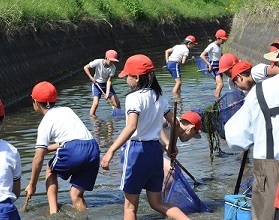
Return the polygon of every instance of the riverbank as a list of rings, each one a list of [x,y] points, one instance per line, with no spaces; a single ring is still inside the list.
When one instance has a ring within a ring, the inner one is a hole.
[[[175,43],[181,43],[185,36],[189,34],[195,35],[199,41],[208,41],[208,39],[214,39],[214,35],[217,29],[222,28],[229,31],[233,17],[220,17],[219,19],[205,20],[197,19],[175,20],[171,23],[159,23],[154,22],[146,23],[134,23],[130,24],[117,21],[110,23],[105,20],[95,21],[89,21],[79,26],[69,23],[61,22],[56,26],[50,25],[48,29],[39,31],[31,27],[23,32],[12,37],[1,36],[0,41],[0,46],[2,53],[0,55],[0,62],[1,68],[0,77],[2,84],[0,88],[0,94],[5,106],[11,105],[30,94],[33,86],[38,82],[44,80],[48,80],[52,82],[56,82],[77,72],[88,62],[96,58],[103,58],[105,51],[112,48],[118,51],[120,56],[132,54],[136,51],[144,50],[148,48],[163,46],[168,47]]]

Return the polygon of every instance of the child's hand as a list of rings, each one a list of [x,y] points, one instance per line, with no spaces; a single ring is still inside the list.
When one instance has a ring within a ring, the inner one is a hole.
[[[32,194],[33,196],[36,190],[36,185],[34,188],[30,183],[25,189],[25,190],[27,197],[31,198]]]
[[[114,154],[112,152],[108,151],[103,157],[101,163],[101,167],[105,170],[109,170],[109,163],[111,160]]]

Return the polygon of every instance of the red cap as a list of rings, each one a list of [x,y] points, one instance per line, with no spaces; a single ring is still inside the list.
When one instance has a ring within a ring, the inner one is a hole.
[[[226,33],[227,32],[222,29],[220,29],[216,32],[215,37],[217,38],[224,39],[222,40],[227,40],[228,38]]]
[[[127,75],[132,76],[141,75],[154,71],[154,66],[151,60],[146,56],[142,54],[136,54],[138,55],[134,55],[128,58],[125,63],[124,68],[118,76],[121,77],[123,77]]]
[[[55,87],[50,83],[46,81],[43,81],[34,86],[33,90],[32,91],[32,95],[31,93],[32,98],[38,102],[56,102],[57,98],[57,92]]]
[[[279,49],[279,40],[275,40],[270,46],[270,52],[271,52],[275,51]]]
[[[195,127],[197,131],[198,135],[199,133],[199,131],[201,127],[201,118],[198,113],[197,113],[193,111],[188,111],[186,112],[180,116],[180,120],[182,119],[186,120],[192,124],[196,126]]]
[[[0,116],[4,116],[5,114],[4,108],[1,98],[0,100]]]
[[[234,79],[238,74],[242,74],[241,73],[246,71],[252,68],[252,64],[246,61],[241,61],[239,62],[232,67],[232,74],[231,78]]]
[[[189,41],[196,45],[199,43],[197,42],[195,37],[192,35],[190,35],[186,37],[185,40],[185,41]]]
[[[239,62],[238,57],[237,59],[236,55],[229,53],[227,53],[222,55],[219,61],[219,69],[218,73],[220,73],[218,74],[226,72],[228,69],[232,68],[235,64]]]
[[[118,58],[117,60],[118,55],[116,51],[114,50],[109,50],[107,51],[106,52],[105,57],[112,61],[117,62],[119,62]]]

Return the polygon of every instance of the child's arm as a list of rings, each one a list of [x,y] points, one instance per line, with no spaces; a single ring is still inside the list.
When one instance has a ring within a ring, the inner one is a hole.
[[[187,59],[187,56],[183,56],[181,62],[181,64],[185,64]]]
[[[55,143],[50,145],[47,147],[47,153],[49,153],[55,151],[60,147],[59,143]]]
[[[166,50],[165,53],[165,57],[166,63],[167,63],[169,59],[169,55],[173,52],[173,48],[170,48]]]
[[[90,80],[94,83],[96,83],[96,79],[95,81],[94,76],[93,78],[90,72],[90,68],[91,69],[89,65],[90,64],[88,64],[84,66],[84,70],[85,72],[88,76]]]
[[[13,181],[13,187],[12,191],[16,196],[16,198],[19,198],[21,190],[21,180],[19,179],[15,181]]]
[[[106,88],[106,94],[104,98],[107,99],[108,99],[111,87],[112,83],[111,77],[109,77],[106,84],[107,85]]]
[[[203,61],[208,65],[208,70],[211,71],[212,69],[212,67],[210,63],[206,58],[206,57],[208,53],[205,51],[203,51],[200,56]]]
[[[175,118],[176,122],[173,121],[173,114],[171,111],[165,115],[165,119],[172,125],[175,124],[176,128],[175,130],[176,130],[175,136],[174,138],[175,142],[173,143],[175,143],[174,150],[174,154],[172,155],[168,155],[170,159],[171,158],[175,158],[178,153],[178,150],[176,145],[177,139],[179,135],[178,132],[179,134],[179,126],[180,128],[179,121],[176,119]]]
[[[130,138],[137,128],[138,119],[138,115],[135,113],[130,113],[128,116],[127,124],[118,137],[115,141],[110,147],[107,152],[103,157],[101,163],[101,167],[106,170],[109,170],[109,164],[114,155],[114,154],[122,145],[126,143],[129,138]]]
[[[273,67],[269,66],[267,69],[267,75],[269,76],[273,76],[277,74],[279,74],[279,67],[274,65]]]

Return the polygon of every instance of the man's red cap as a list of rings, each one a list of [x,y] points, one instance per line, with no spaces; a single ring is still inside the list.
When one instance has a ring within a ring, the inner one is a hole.
[[[56,102],[57,98],[57,91],[55,87],[50,83],[46,81],[43,81],[34,86],[33,90],[32,91],[32,95],[31,93],[32,98],[38,102]]]
[[[151,60],[146,56],[142,54],[138,54],[133,56],[132,56],[127,59],[125,64],[124,67],[124,68],[118,76],[121,77],[123,77],[127,75],[132,76],[141,75],[154,71],[154,66]]]

